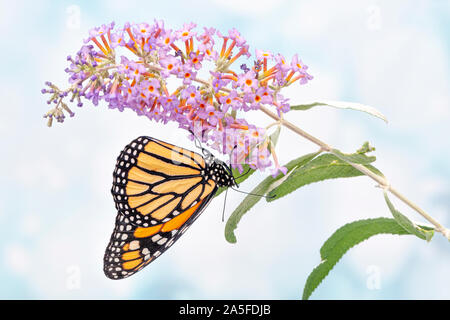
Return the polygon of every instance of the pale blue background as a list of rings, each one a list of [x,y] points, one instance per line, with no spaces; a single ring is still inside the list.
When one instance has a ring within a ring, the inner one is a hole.
[[[450,2],[446,0],[422,1],[256,1],[226,0],[204,1],[106,1],[0,1],[1,52],[0,106],[1,175],[0,196],[0,298],[39,299],[154,299],[212,299],[298,299],[309,272],[319,261],[319,248],[332,232],[347,222],[362,218],[389,216],[381,192],[371,180],[363,177],[310,185],[274,203],[261,202],[238,224],[236,245],[225,242],[221,218],[223,198],[216,200],[178,243],[153,264],[129,279],[118,281],[107,280],[102,271],[103,253],[113,227],[115,214],[110,188],[115,159],[124,145],[139,135],[150,135],[190,148],[195,146],[173,125],[163,126],[125,112],[110,111],[102,104],[96,108],[89,104],[76,110],[76,117],[48,129],[42,116],[47,110],[46,98],[39,94],[45,80],[52,80],[63,88],[66,84],[65,57],[77,51],[90,28],[114,20],[119,24],[129,21],[141,22],[161,18],[172,28],[180,27],[183,22],[194,21],[200,26],[212,26],[224,31],[236,26],[250,43],[252,51],[257,48],[280,52],[289,57],[298,52],[315,79],[306,86],[292,88],[286,94],[296,103],[325,99],[359,102],[375,107],[388,117],[388,125],[363,113],[322,108],[305,113],[291,113],[287,117],[309,132],[344,151],[352,152],[368,139],[377,149],[377,165],[396,187],[444,224],[450,227],[450,118],[449,99]],[[430,244],[413,237],[378,236],[360,245],[347,254],[312,296],[317,299],[450,299],[450,244],[439,234]],[[284,130],[278,148],[282,162],[316,149],[313,145]],[[242,194],[230,192],[226,209],[227,216],[242,198]],[[249,191],[264,177],[261,173],[243,184],[240,189]],[[398,208],[413,219],[423,222],[419,216],[395,201]],[[262,114],[251,121],[265,125],[270,122]]]

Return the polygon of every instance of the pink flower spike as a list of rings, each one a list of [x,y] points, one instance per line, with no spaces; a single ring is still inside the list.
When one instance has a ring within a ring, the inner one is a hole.
[[[109,108],[120,110],[129,109],[149,119],[163,123],[174,122],[182,129],[195,131],[196,126],[201,127],[202,141],[206,147],[210,147],[227,156],[232,154],[234,161],[233,167],[242,170],[244,163],[255,169],[271,172],[275,176],[288,171],[279,164],[264,129],[251,123],[253,115],[246,112],[261,109],[263,105],[280,116],[291,110],[289,101],[280,94],[285,87],[297,81],[302,85],[313,78],[306,72],[307,68],[296,54],[288,61],[280,54],[275,55],[269,51],[249,49],[249,45],[237,29],[233,28],[223,34],[213,28],[196,28],[195,23],[186,23],[177,29],[166,28],[164,22],[155,20],[148,23],[127,23],[114,30],[114,23],[101,25],[90,30],[87,41],[76,54],[66,57],[70,65],[66,68],[71,86],[63,91],[50,84],[42,91],[51,95],[50,103],[58,105],[50,111],[49,116],[53,115],[56,120],[63,120],[61,100],[70,94],[78,107],[84,106],[81,100],[89,100],[95,105],[105,101]],[[74,114],[66,110],[69,116]]]

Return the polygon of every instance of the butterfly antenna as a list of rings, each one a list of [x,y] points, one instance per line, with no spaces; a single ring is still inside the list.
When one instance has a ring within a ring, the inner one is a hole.
[[[197,148],[202,149],[203,149],[200,139],[197,137],[193,131],[189,129],[188,131],[192,134],[195,140],[195,144]]]
[[[237,145],[235,145],[230,152],[229,156],[230,166],[231,168],[232,164],[232,156],[233,152],[237,147]]]
[[[234,178],[237,179],[238,179],[246,175],[250,172],[251,168],[248,168],[246,172]]]
[[[224,202],[223,209],[222,218],[222,222],[224,222],[225,209],[227,196],[228,191],[228,187],[225,192]]]
[[[275,197],[276,196],[269,196],[263,195],[252,193],[247,192],[236,189],[232,187],[230,188],[233,189],[235,191],[249,195],[261,197],[268,199],[271,199]]]

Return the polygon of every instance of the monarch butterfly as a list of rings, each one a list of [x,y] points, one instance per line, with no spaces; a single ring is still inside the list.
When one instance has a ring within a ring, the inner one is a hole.
[[[113,279],[120,279],[128,277],[140,270],[153,261],[172,245],[198,217],[211,201],[219,187],[232,187],[237,185],[230,168],[227,164],[217,159],[207,150],[202,148],[203,156],[192,151],[149,137],[142,136],[132,141],[119,155],[113,175],[112,193],[117,211],[116,223],[104,256],[104,272],[107,277]]]

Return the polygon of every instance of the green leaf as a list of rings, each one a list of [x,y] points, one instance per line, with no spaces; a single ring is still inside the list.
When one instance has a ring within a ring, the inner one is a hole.
[[[270,144],[269,142],[268,147],[269,151],[271,151],[271,148],[276,146],[276,145],[278,141],[281,130],[281,126],[277,126],[276,130],[270,135],[269,140],[270,138]]]
[[[364,174],[351,166],[351,165],[332,154],[327,153],[316,158],[305,165],[297,168],[289,175],[285,181],[268,193],[269,198],[266,201],[273,201],[282,197],[294,191],[299,188],[308,184],[329,179],[352,177],[360,176]],[[346,158],[350,158],[357,163],[364,165],[365,167],[379,175],[382,175],[381,172],[368,163],[375,161],[375,157],[368,157],[363,154],[346,155],[341,153]]]
[[[247,195],[244,199],[232,213],[227,221],[225,228],[225,239],[231,243],[236,243],[236,237],[233,231],[236,229],[239,222],[243,216],[245,214],[257,203],[261,200],[262,196]],[[286,177],[282,175],[278,175],[278,176],[274,178],[271,175],[266,178],[256,187],[249,193],[260,195],[264,195],[271,190],[272,185],[278,181]],[[298,158],[291,161],[285,165],[288,171],[287,175],[296,167],[302,166],[310,161],[316,157],[320,153],[320,152],[311,153]]]
[[[382,234],[409,235],[410,233],[393,219],[383,218],[368,219],[356,221],[345,225],[337,230],[323,245],[320,250],[321,262],[310,274],[307,279],[304,287],[302,299],[307,300],[336,264],[349,249],[375,235]]]
[[[369,142],[365,142],[361,148],[356,151],[356,153],[363,154],[370,152],[375,151],[375,148],[370,145]]]
[[[387,123],[386,117],[377,110],[375,108],[357,103],[350,102],[332,101],[322,101],[320,102],[316,102],[308,104],[295,105],[290,107],[290,110],[308,110],[314,107],[319,106],[327,106],[342,109],[350,109],[364,112],[381,119]]]
[[[316,106],[326,106],[326,104],[318,102],[313,102],[315,103],[306,104],[296,105],[292,106],[291,104],[290,109],[291,110],[298,110],[305,111],[310,109]]]
[[[358,152],[351,154],[346,154],[334,148],[331,152],[342,160],[347,161],[349,161],[353,163],[363,164],[368,164],[373,162],[377,159],[376,158],[375,156],[369,156],[365,155],[365,153]]]
[[[396,209],[391,202],[388,197],[386,191],[384,191],[384,197],[389,208],[394,218],[404,229],[410,233],[415,235],[421,239],[428,241],[430,241],[434,234],[434,229],[427,227],[419,227]]]

